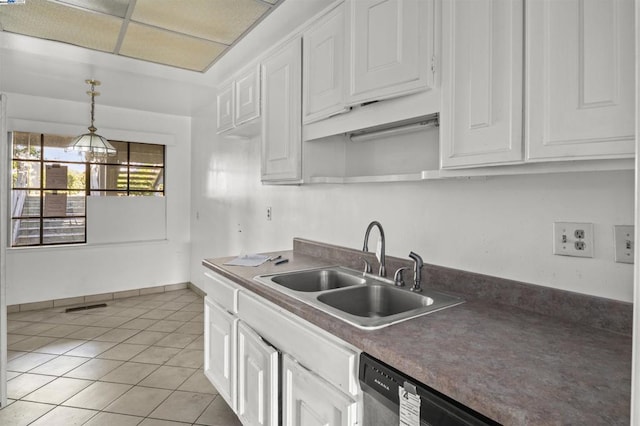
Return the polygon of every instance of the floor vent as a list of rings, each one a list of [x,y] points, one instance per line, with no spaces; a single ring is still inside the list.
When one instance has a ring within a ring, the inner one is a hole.
[[[108,305],[105,303],[101,303],[99,304],[89,305],[76,307],[70,308],[65,309],[65,313],[73,312],[91,309],[106,307]]]

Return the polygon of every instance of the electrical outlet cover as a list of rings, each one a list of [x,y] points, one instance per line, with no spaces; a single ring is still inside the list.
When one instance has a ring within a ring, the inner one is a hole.
[[[594,257],[594,238],[593,223],[563,222],[555,222],[553,228],[553,254],[565,256],[584,257],[590,258]]]
[[[614,232],[615,261],[619,263],[634,263],[634,252],[635,246],[634,229],[634,225],[614,225]]]

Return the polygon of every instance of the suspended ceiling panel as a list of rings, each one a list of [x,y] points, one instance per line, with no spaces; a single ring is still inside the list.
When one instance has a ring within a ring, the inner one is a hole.
[[[284,0],[26,0],[25,4],[0,5],[0,26],[3,31],[56,41],[142,60],[194,71],[204,72],[246,33]]]

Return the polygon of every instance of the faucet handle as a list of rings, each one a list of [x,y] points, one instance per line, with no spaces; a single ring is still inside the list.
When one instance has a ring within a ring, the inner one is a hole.
[[[364,262],[365,265],[364,266],[363,275],[372,272],[371,263],[366,259],[362,257],[359,258]]]
[[[396,270],[394,276],[394,283],[396,286],[403,287],[405,284],[402,271],[412,269],[408,267],[403,267]]]

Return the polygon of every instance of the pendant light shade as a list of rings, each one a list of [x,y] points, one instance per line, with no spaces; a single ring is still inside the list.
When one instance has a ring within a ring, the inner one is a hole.
[[[95,96],[100,96],[100,93],[95,91],[95,86],[100,85],[100,81],[88,79],[86,83],[91,85],[91,90],[86,92],[91,96],[91,123],[88,128],[89,132],[76,137],[69,145],[67,149],[91,154],[95,156],[115,155],[117,152],[115,148],[109,143],[107,139],[95,133],[98,129],[94,126]]]

